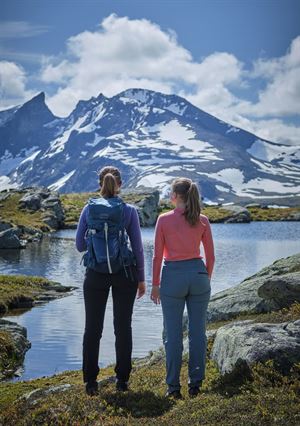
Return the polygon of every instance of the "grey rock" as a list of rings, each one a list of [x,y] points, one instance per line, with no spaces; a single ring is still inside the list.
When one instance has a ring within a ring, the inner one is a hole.
[[[0,221],[0,232],[1,232],[8,229],[12,228],[12,225],[10,223],[2,221]]]
[[[26,351],[31,347],[31,343],[27,339],[27,332],[26,328],[19,325],[13,322],[0,318],[0,330],[5,331],[9,333],[12,339],[14,347],[14,352],[13,350],[12,356],[18,361],[15,365],[15,370],[4,370],[0,371],[0,379],[10,376],[15,375],[16,372],[20,365],[22,365]]]
[[[61,385],[55,386],[51,386],[47,388],[38,388],[31,391],[25,394],[18,398],[19,401],[25,401],[30,405],[34,406],[38,403],[40,399],[53,394],[67,391],[71,389],[73,385],[69,384],[63,384]]]
[[[242,313],[258,313],[267,312],[280,309],[282,306],[282,299],[280,303],[273,299],[260,297],[257,290],[261,287],[273,277],[284,279],[283,275],[300,271],[300,253],[286,258],[277,260],[271,265],[264,268],[254,275],[245,279],[238,285],[215,294],[211,297],[208,309],[207,318],[209,322],[231,319]]]
[[[0,249],[15,249],[24,248],[25,244],[19,238],[19,237],[21,233],[20,229],[16,227],[13,227],[0,232]]]
[[[251,215],[249,211],[244,207],[236,205],[231,205],[227,206],[223,206],[223,208],[231,212],[231,215],[230,215],[224,219],[224,223],[249,223],[251,220]]]
[[[288,217],[283,220],[294,221],[300,221],[300,212],[294,212],[290,213]]]
[[[300,361],[300,320],[292,322],[288,322],[279,324],[259,323],[254,323],[251,321],[239,321],[231,323],[219,328],[216,334],[211,354],[211,358],[215,360],[222,374],[235,374],[248,369],[256,362],[264,362],[270,359],[274,361],[274,366],[283,373],[287,373],[292,365]]]
[[[281,308],[290,306],[293,302],[300,302],[300,272],[293,272],[280,276],[273,276],[258,288],[258,296],[264,299],[269,299],[274,300]]]
[[[30,194],[25,194],[19,201],[19,207],[22,209],[26,209],[30,210],[35,211],[39,210],[41,206],[41,198],[39,194],[35,193],[28,193]]]
[[[127,190],[123,190],[121,194],[135,196],[137,197],[140,196],[140,199],[133,204],[137,209],[140,221],[141,226],[146,227],[155,225],[158,216],[159,210],[159,190],[153,190],[153,188],[142,187],[134,190],[133,189]]]

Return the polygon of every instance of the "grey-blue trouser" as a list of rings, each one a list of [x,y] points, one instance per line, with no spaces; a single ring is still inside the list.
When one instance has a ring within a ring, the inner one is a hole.
[[[164,329],[165,333],[164,338],[164,342],[166,354],[166,382],[170,391],[176,390],[180,390],[180,373],[182,361],[183,341],[183,334],[182,325],[184,308],[186,303],[189,322],[189,330],[188,334],[189,342],[189,363],[188,367],[189,377],[189,386],[200,386],[202,381],[205,377],[206,349],[207,348],[206,329],[206,314],[211,292],[210,280],[203,260],[199,258],[187,259],[189,260],[170,261],[164,260],[162,271],[160,293],[163,315]]]

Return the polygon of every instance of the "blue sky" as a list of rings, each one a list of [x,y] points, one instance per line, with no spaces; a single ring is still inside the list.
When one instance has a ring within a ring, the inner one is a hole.
[[[2,0],[0,7],[0,110],[24,102],[40,91],[45,91],[47,104],[57,116],[67,116],[80,99],[88,99],[102,92],[107,96],[111,96],[129,87],[142,87],[183,96],[199,107],[227,121],[251,131],[265,138],[283,143],[300,144],[300,118],[299,114],[300,96],[300,1],[296,0],[151,0],[95,1],[68,0]]]

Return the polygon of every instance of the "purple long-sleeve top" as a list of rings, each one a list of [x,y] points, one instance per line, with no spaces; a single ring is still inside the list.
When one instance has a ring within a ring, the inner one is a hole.
[[[124,220],[125,228],[130,240],[132,250],[136,258],[137,268],[137,275],[139,281],[145,281],[144,268],[144,256],[139,217],[136,209],[133,205],[125,203],[124,206]],[[88,226],[87,227],[88,204],[86,204],[83,208],[80,216],[77,228],[76,235],[76,247],[79,252],[84,252],[87,248],[87,246],[85,238],[85,234]]]

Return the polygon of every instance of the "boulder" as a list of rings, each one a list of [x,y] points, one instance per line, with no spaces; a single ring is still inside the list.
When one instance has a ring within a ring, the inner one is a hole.
[[[236,205],[230,205],[228,206],[223,206],[222,208],[226,209],[226,210],[231,212],[231,214],[226,217],[225,216],[224,223],[247,223],[251,222],[251,213],[244,207]]]
[[[121,195],[124,195],[125,201],[130,203],[132,198],[132,203],[137,209],[140,221],[141,226],[154,226],[156,222],[158,216],[159,210],[159,191],[152,188],[141,187],[141,188],[133,190],[123,190]]]
[[[275,301],[281,308],[290,306],[293,302],[300,302],[300,272],[294,272],[279,276],[273,276],[258,288],[258,296],[264,299],[269,299]]]
[[[12,228],[12,225],[9,223],[4,221],[0,221],[0,232],[1,232],[8,229]]]
[[[261,297],[262,293],[259,292],[259,289],[272,279],[279,279],[284,282],[283,286],[289,287],[288,283],[291,282],[291,276],[288,274],[300,272],[300,253],[295,255],[275,261],[272,265],[266,267],[254,275],[245,279],[238,285],[222,291],[212,296],[208,307],[207,320],[210,322],[222,320],[227,320],[233,318],[242,313],[258,313],[267,312],[280,309],[286,300],[286,306],[290,305],[290,298],[280,297],[280,304],[276,298]]]
[[[26,328],[19,325],[13,322],[0,318],[0,330],[4,331],[9,333],[12,339],[14,347],[13,353],[10,354],[11,358],[17,361],[14,365],[14,370],[4,370],[0,371],[0,378],[4,378],[4,377],[13,375],[23,362],[26,351],[31,347],[31,343],[27,339],[27,332]]]
[[[41,205],[41,198],[39,194],[35,193],[28,193],[30,194],[25,194],[19,201],[19,208],[23,209],[27,209],[32,211],[36,211],[40,209]]]
[[[221,374],[237,374],[241,372],[250,371],[250,367],[255,363],[270,360],[274,360],[274,366],[284,374],[288,373],[293,364],[300,362],[300,320],[278,324],[260,323],[254,323],[251,321],[239,321],[228,324],[219,328],[216,334],[211,353],[211,358],[216,361]]]
[[[23,248],[25,247],[25,243],[19,239],[19,237],[21,233],[20,229],[17,227],[13,227],[0,232],[0,249],[16,249]]]

